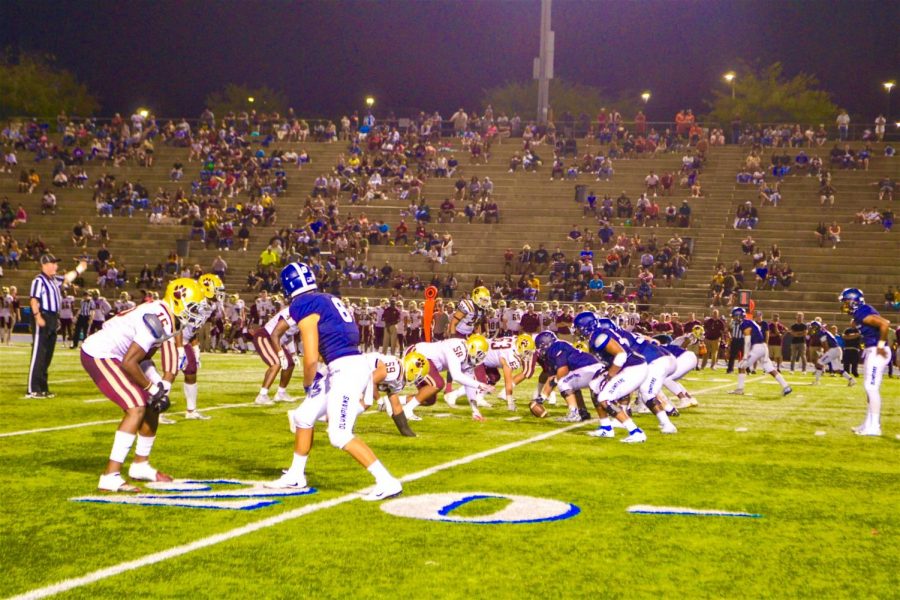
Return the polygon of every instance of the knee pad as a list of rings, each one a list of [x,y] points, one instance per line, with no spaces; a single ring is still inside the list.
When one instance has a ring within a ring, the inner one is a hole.
[[[662,405],[657,398],[652,398],[644,401],[648,409],[655,413],[662,409]]]
[[[591,392],[591,399],[592,403],[595,408],[595,409],[599,409],[600,405],[599,399],[597,394],[592,391]]]
[[[617,419],[618,415],[623,411],[616,403],[611,402],[607,402],[605,408],[606,413],[610,418]]]
[[[333,446],[339,449],[343,449],[354,437],[352,431],[347,429],[340,429],[338,423],[329,422],[328,431],[329,440],[332,445]]]

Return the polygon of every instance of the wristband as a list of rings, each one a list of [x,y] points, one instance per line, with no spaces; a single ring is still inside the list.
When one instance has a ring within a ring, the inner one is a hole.
[[[884,348],[886,344],[887,343],[883,340],[879,340],[877,344],[877,347],[880,348]]]
[[[153,386],[153,382],[151,380],[143,389],[148,392],[150,391]]]

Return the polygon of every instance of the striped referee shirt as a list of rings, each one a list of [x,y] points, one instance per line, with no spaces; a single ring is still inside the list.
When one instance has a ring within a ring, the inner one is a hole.
[[[64,280],[64,277],[60,275],[50,277],[41,273],[35,277],[31,285],[30,296],[38,300],[41,312],[58,314],[61,306],[61,296],[60,287]]]

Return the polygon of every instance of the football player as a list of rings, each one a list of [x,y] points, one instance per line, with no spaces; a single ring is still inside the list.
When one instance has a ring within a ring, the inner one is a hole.
[[[504,382],[504,389],[498,393],[498,397],[507,401],[508,409],[512,411],[516,409],[513,393],[514,388],[526,379],[530,379],[533,375],[536,367],[535,346],[533,338],[528,334],[521,334],[517,337],[494,338],[489,341],[489,349],[484,365],[487,382],[493,384],[500,380],[501,374]]]
[[[402,360],[397,357],[374,352],[364,354],[372,370],[372,385],[371,393],[367,393],[364,399],[365,408],[371,406],[376,400],[379,392],[387,394],[387,400],[383,405],[387,413],[391,417],[400,433],[407,437],[416,437],[416,435],[410,428],[399,396],[406,383]]]
[[[184,375],[183,390],[186,406],[185,418],[192,420],[210,420],[209,416],[197,411],[198,388],[197,375],[201,365],[199,342],[198,338],[199,328],[209,320],[214,311],[214,307],[225,299],[225,288],[220,278],[213,274],[203,274],[197,281],[205,298],[203,320],[199,325],[194,324],[186,325],[175,337],[178,354],[178,367]]]
[[[380,301],[379,306],[374,308],[372,311],[374,350],[382,348],[384,340],[385,325],[383,317],[385,309],[389,306],[389,302],[387,298],[382,298]]]
[[[410,348],[404,359],[404,366],[408,381],[413,381],[418,389],[417,395],[407,401],[404,409],[409,420],[420,420],[413,411],[420,405],[429,406],[435,403],[438,392],[445,387],[441,373],[447,371],[459,384],[465,388],[472,411],[473,420],[484,421],[477,404],[480,394],[493,392],[493,386],[478,381],[474,375],[474,368],[483,362],[487,354],[488,348],[485,338],[476,333],[468,340],[453,338],[436,342],[421,342]],[[445,392],[444,399],[453,406]]]
[[[405,345],[408,346],[423,341],[422,329],[423,325],[423,312],[418,306],[415,301],[410,300],[408,304],[409,325],[408,327]]]
[[[296,322],[290,318],[289,306],[286,306],[269,319],[265,324],[254,332],[253,343],[257,353],[267,366],[262,385],[254,403],[263,406],[269,406],[277,402],[291,402],[295,401],[286,391],[291,379],[295,365],[294,357],[297,351],[295,337],[299,332]],[[280,371],[279,386],[273,400],[269,398],[269,389]]]
[[[578,422],[591,418],[582,400],[580,404],[575,394],[583,389],[588,388],[590,382],[601,366],[596,358],[590,354],[578,351],[568,342],[557,339],[548,346],[541,344],[547,348],[541,352],[546,358],[546,362],[557,386],[568,407],[566,416],[559,418],[560,422]],[[546,399],[554,384],[548,380],[541,392],[541,397]]]
[[[835,336],[830,332],[826,326],[818,321],[814,321],[808,324],[808,332],[811,339],[818,341],[823,351],[821,355],[816,362],[815,379],[812,385],[819,384],[825,367],[830,366],[832,371],[839,374],[848,380],[848,386],[852,386],[856,383],[854,377],[843,370],[843,357],[842,350]]]
[[[676,371],[665,380],[664,386],[679,397],[680,401],[675,408],[682,409],[698,406],[698,400],[678,381],[698,365],[698,359],[697,354],[687,348],[697,347],[704,337],[704,331],[702,325],[695,325],[689,333],[673,339],[666,335],[656,336],[656,338],[664,348],[674,356],[676,361]]]
[[[162,300],[149,302],[113,317],[105,327],[87,338],[81,348],[81,363],[103,394],[123,409],[125,414],[117,430],[108,464],[99,481],[98,489],[114,492],[139,492],[139,488],[127,483],[119,472],[136,440],[135,456],[128,473],[130,478],[147,481],[172,481],[171,477],[158,471],[150,465],[149,458],[155,439],[160,414],[170,408],[169,393],[177,370],[174,336],[178,328],[203,322],[203,294],[198,284],[193,279],[179,278],[170,283]],[[159,375],[149,357],[159,348],[164,377]]]
[[[11,340],[11,334],[13,326],[13,298],[10,292],[10,287],[4,286],[0,292],[0,342],[10,346]]]
[[[646,435],[635,423],[619,403],[630,394],[640,388],[648,377],[649,371],[646,361],[643,356],[630,349],[627,341],[614,328],[601,328],[597,326],[591,336],[589,344],[592,354],[598,358],[601,364],[596,376],[590,383],[590,388],[594,395],[594,402],[600,421],[598,428],[588,433],[591,437],[614,438],[613,418],[630,434],[622,442],[627,443],[642,443],[646,441]]]
[[[782,395],[786,396],[791,393],[792,389],[781,374],[770,361],[768,351],[768,347],[762,330],[759,324],[751,319],[747,318],[746,310],[741,307],[734,307],[731,312],[732,320],[739,324],[739,328],[743,335],[744,340],[743,357],[738,366],[739,370],[737,388],[728,394],[744,395],[744,387],[747,372],[759,364],[764,372],[772,376],[782,388]]]
[[[230,302],[226,307],[226,315],[230,325],[230,330],[228,336],[228,343],[230,348],[236,347],[242,353],[246,352],[246,342],[244,338],[244,332],[246,325],[246,309],[244,300],[237,294],[233,294],[230,298]]]
[[[856,288],[847,288],[839,295],[839,300],[842,304],[842,311],[852,315],[853,323],[859,330],[865,347],[863,355],[865,379],[864,384],[868,402],[867,417],[861,425],[853,429],[856,434],[864,436],[881,436],[880,414],[881,406],[880,386],[885,369],[890,359],[890,349],[886,346],[891,323],[884,318],[871,306],[866,304],[862,291]]]
[[[474,333],[484,333],[485,329],[484,324],[486,313],[491,307],[491,299],[490,294],[486,287],[480,286],[473,289],[471,293],[471,298],[465,298],[460,301],[452,314],[450,324],[450,336],[460,338],[467,338]]]
[[[120,313],[135,307],[136,303],[131,300],[130,294],[126,291],[120,293],[119,298],[114,302],[113,306],[116,313]]]
[[[101,295],[99,290],[95,289],[91,292],[92,299],[91,304],[91,324],[87,335],[89,335],[101,330],[104,325],[108,315],[112,312],[112,308],[106,299]]]
[[[306,397],[302,405],[290,414],[296,429],[292,464],[282,477],[264,485],[271,488],[306,488],[305,468],[313,440],[313,426],[320,417],[327,415],[329,440],[333,446],[344,450],[372,474],[376,481],[374,489],[362,499],[376,502],[402,493],[402,483],[391,475],[364,441],[353,434],[353,428],[359,412],[354,405],[360,402],[372,380],[372,372],[364,356],[360,354],[358,330],[352,315],[339,298],[318,291],[314,274],[306,264],[294,262],[287,265],[281,272],[282,289],[291,299],[288,317],[299,329],[303,347],[303,374]],[[318,372],[320,357],[326,368],[325,376]]]
[[[72,339],[74,328],[74,321],[75,299],[71,292],[71,289],[67,289],[61,298],[59,317],[59,332],[63,342]],[[3,339],[2,326],[3,317],[0,316],[0,343]],[[0,315],[3,313],[3,301],[0,297]]]

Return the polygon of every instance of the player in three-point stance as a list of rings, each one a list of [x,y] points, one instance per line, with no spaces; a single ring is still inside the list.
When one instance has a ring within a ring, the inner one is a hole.
[[[782,387],[782,394],[786,396],[791,393],[792,389],[781,374],[770,361],[768,351],[768,346],[760,325],[751,319],[747,318],[746,310],[741,307],[734,307],[731,312],[732,319],[740,324],[740,330],[743,334],[744,342],[743,357],[738,366],[739,370],[737,388],[728,393],[739,395],[743,394],[747,371],[753,369],[758,363],[764,372],[772,376]]]
[[[353,435],[353,429],[364,394],[372,381],[372,371],[359,349],[359,333],[351,313],[339,298],[318,291],[315,276],[306,264],[294,262],[287,265],[281,272],[282,288],[291,300],[288,317],[298,326],[303,346],[303,369],[305,400],[291,415],[296,429],[292,464],[282,477],[265,485],[270,488],[306,488],[305,466],[312,446],[314,422],[324,415],[328,418],[327,432],[332,445],[346,451],[375,477],[376,485],[363,499],[369,501],[382,500],[402,493],[402,483],[390,474],[364,441]],[[320,356],[327,370],[324,375],[318,372]]]
[[[133,479],[148,481],[172,481],[171,477],[158,471],[149,464],[149,456],[155,440],[159,415],[170,407],[168,395],[177,370],[174,336],[178,326],[199,325],[203,318],[203,293],[196,281],[181,277],[170,283],[162,300],[147,302],[114,317],[100,330],[87,338],[81,348],[81,363],[101,392],[126,412],[118,428],[105,472],[99,477],[99,490],[115,492],[139,492],[139,488],[126,482],[119,472],[136,439],[135,456],[127,474]],[[159,347],[164,378],[160,377],[149,357]]]
[[[863,353],[864,375],[864,386],[868,402],[867,416],[863,423],[852,431],[861,436],[881,436],[880,414],[881,408],[881,400],[880,387],[884,372],[890,358],[890,351],[886,345],[891,322],[884,318],[871,306],[866,304],[862,291],[856,288],[846,288],[839,296],[843,312],[851,314],[855,325],[860,331],[865,347]]]

